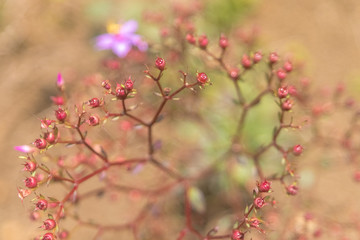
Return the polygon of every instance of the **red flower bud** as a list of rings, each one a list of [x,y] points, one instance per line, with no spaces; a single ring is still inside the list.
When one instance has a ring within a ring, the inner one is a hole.
[[[108,80],[104,80],[102,83],[102,87],[106,89],[107,90],[111,89],[111,85]]]
[[[249,56],[245,54],[244,54],[241,61],[242,66],[246,69],[249,69],[251,67],[252,63],[252,62]]]
[[[51,219],[46,219],[43,223],[42,228],[44,228],[46,230],[51,230],[55,228],[56,227],[56,223],[55,220]]]
[[[97,98],[94,98],[90,99],[88,103],[90,107],[91,106],[93,108],[99,107],[100,105],[100,100]]]
[[[289,185],[286,189],[288,195],[296,195],[298,191],[298,187],[295,185]]]
[[[259,197],[258,197],[254,199],[254,204],[255,208],[260,209],[258,208],[262,208],[265,204],[265,202],[263,198]]]
[[[188,33],[186,36],[186,39],[189,43],[194,45],[196,43],[196,39],[193,34]]]
[[[44,140],[46,139],[38,138],[40,139],[36,139],[33,144],[39,149],[45,149],[47,145],[46,141]]]
[[[271,182],[270,182],[266,180],[262,181],[264,182],[258,184],[259,193],[260,192],[269,192],[269,191],[271,188]]]
[[[163,71],[165,69],[166,63],[164,59],[159,57],[158,57],[155,62],[155,66],[161,71]]]
[[[199,35],[198,41],[199,47],[202,49],[206,49],[207,46],[209,41],[208,40],[207,36],[205,35],[201,35],[200,37]]]
[[[63,105],[64,103],[64,98],[61,96],[56,96],[58,97],[51,96],[53,97],[50,97],[54,104],[57,105]]]
[[[53,144],[55,142],[56,138],[55,134],[52,132],[48,132],[44,134],[44,137],[47,142],[51,144]]]
[[[233,68],[229,71],[228,75],[229,73],[230,78],[234,80],[238,80],[240,75],[239,69],[237,68]]]
[[[278,90],[278,97],[281,98],[285,98],[288,94],[288,88],[284,86],[282,88],[281,86]]]
[[[56,239],[54,235],[52,234],[54,233],[47,233],[43,235],[42,240],[55,240]]]
[[[203,71],[202,73],[198,73],[197,76],[197,81],[202,85],[208,82],[208,77]]]
[[[115,94],[118,99],[126,99],[127,95],[127,93],[124,87],[123,87],[119,84],[117,84],[117,86],[115,90]]]
[[[275,64],[279,59],[278,54],[276,52],[272,52],[271,54],[270,52],[269,59],[269,60],[271,64]]]
[[[279,69],[278,69],[276,73],[278,78],[281,80],[284,80],[285,79],[287,75],[285,70],[281,68]]]
[[[228,46],[228,38],[223,35],[221,35],[219,41],[219,46],[224,49],[226,49]]]
[[[288,111],[292,109],[293,104],[291,100],[288,99],[286,100],[282,103],[282,108],[284,111]]]
[[[29,188],[36,188],[37,186],[37,179],[34,177],[29,177],[25,179],[25,186]]]
[[[255,52],[253,58],[254,63],[258,63],[259,62],[262,60],[262,56],[263,57],[261,52]]]
[[[55,116],[58,120],[62,122],[63,121],[66,119],[67,115],[66,111],[59,107],[58,110],[55,111]]]
[[[303,147],[300,145],[295,145],[293,148],[293,153],[296,157],[297,156],[301,155],[303,151]]]
[[[290,61],[286,61],[284,64],[283,69],[287,72],[291,72],[293,68],[292,63]]]
[[[24,170],[31,172],[35,171],[37,167],[37,164],[35,162],[31,161],[27,161],[24,165]]]
[[[243,233],[240,231],[236,229],[233,229],[232,232],[231,239],[234,240],[243,240],[244,238],[244,233]]]
[[[131,79],[131,77],[130,77],[126,80],[125,85],[126,90],[130,91],[128,92],[132,91],[134,83],[133,82]]]
[[[100,118],[96,115],[91,115],[88,119],[87,123],[91,126],[95,126],[99,124],[100,120]]]
[[[37,203],[36,204],[36,209],[42,210],[46,210],[48,206],[48,204],[47,200],[43,199],[39,199]]]

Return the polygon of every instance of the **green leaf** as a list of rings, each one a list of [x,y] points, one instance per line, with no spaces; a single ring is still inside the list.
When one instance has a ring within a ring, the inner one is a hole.
[[[199,213],[204,213],[206,209],[205,197],[200,189],[195,187],[190,187],[188,190],[188,195],[190,203],[193,209]]]

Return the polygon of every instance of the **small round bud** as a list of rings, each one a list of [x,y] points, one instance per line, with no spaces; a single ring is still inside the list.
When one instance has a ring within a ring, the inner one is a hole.
[[[291,100],[289,99],[285,100],[282,104],[282,108],[284,111],[288,111],[292,109],[293,104]]]
[[[283,98],[287,97],[288,93],[288,88],[284,86],[282,88],[281,86],[278,90],[278,96],[279,98]]]
[[[115,94],[118,99],[126,99],[127,95],[126,90],[125,92],[125,88],[124,88],[120,85],[118,85],[115,91]]]
[[[100,118],[96,115],[91,115],[88,119],[87,123],[91,126],[95,126],[99,124],[100,120]]]
[[[54,104],[57,105],[63,105],[64,103],[64,98],[61,96],[56,96],[58,97],[51,96],[53,97],[50,97]]]
[[[133,82],[131,79],[131,77],[129,77],[126,81],[124,85],[125,85],[126,90],[130,92],[131,91],[132,91],[134,83]]]
[[[204,84],[208,82],[208,77],[203,71],[202,73],[198,73],[197,76],[197,81],[201,84],[203,85]]]
[[[240,231],[236,229],[234,229],[232,230],[231,239],[234,240],[243,240],[244,238],[244,233],[243,233]]]
[[[222,49],[226,49],[227,48],[229,43],[228,42],[228,38],[223,35],[221,35],[219,41],[219,45]]]
[[[283,69],[287,72],[291,72],[293,68],[292,63],[290,61],[286,61],[283,66]]]
[[[207,36],[205,35],[201,35],[200,37],[199,35],[198,41],[199,47],[202,49],[206,49],[209,42]]]
[[[42,210],[46,210],[48,206],[48,204],[47,200],[43,199],[39,199],[37,203],[36,204],[36,209]]]
[[[63,121],[66,119],[67,115],[66,111],[59,107],[58,110],[55,111],[55,116],[58,120],[62,122]]]
[[[260,62],[262,60],[262,56],[263,57],[261,52],[255,52],[253,58],[253,62],[256,63]]]
[[[106,89],[107,90],[111,89],[111,85],[108,80],[104,80],[102,83],[102,87]]]
[[[44,134],[44,137],[47,142],[51,144],[55,143],[56,139],[56,137],[54,133],[52,132],[48,132]]]
[[[259,192],[269,192],[271,188],[271,182],[270,182],[266,180],[264,180],[264,181],[258,184],[258,188]]]
[[[58,235],[60,239],[65,239],[69,236],[69,232],[65,230],[60,232],[59,231]]]
[[[100,105],[100,100],[97,98],[94,98],[90,99],[88,103],[90,107],[91,106],[93,108],[99,107]]]
[[[37,186],[37,179],[34,177],[29,177],[25,179],[25,186],[29,188],[36,188]]]
[[[55,220],[51,219],[46,219],[43,223],[42,228],[44,228],[46,230],[51,230],[55,228],[56,227],[56,223]]]
[[[300,145],[295,145],[293,148],[293,153],[296,157],[297,156],[301,155],[303,151],[303,147]]]
[[[40,139],[36,139],[33,144],[39,149],[45,149],[47,145],[46,141],[44,140],[46,139],[38,138]]]
[[[48,233],[44,234],[41,240],[55,240],[56,239],[54,235],[52,234],[54,233]]]
[[[164,59],[159,57],[155,60],[155,66],[161,71],[163,71],[165,69],[166,63]]]
[[[260,227],[260,223],[259,219],[255,218],[251,218],[250,221],[250,226],[254,228],[259,228]]]
[[[254,199],[254,204],[255,208],[260,209],[258,208],[262,208],[265,204],[265,202],[263,198],[259,197],[258,197]]]
[[[230,68],[229,74],[228,72],[230,78],[233,80],[238,80],[240,75],[240,70],[237,68],[232,68],[231,70]]]
[[[249,56],[245,54],[244,54],[241,61],[242,66],[246,69],[247,69],[251,68],[252,64],[252,62]]]
[[[295,185],[289,185],[286,189],[288,195],[296,195],[298,192],[298,187]]]
[[[277,77],[281,80],[284,80],[285,79],[287,75],[285,70],[281,68],[279,69],[278,69],[276,73]]]
[[[279,59],[279,57],[277,53],[276,52],[272,52],[271,54],[270,52],[269,59],[270,64],[275,64]]]
[[[37,167],[37,164],[35,162],[31,161],[27,161],[24,165],[24,170],[31,172],[35,171]]]
[[[288,93],[292,96],[297,96],[297,90],[295,86],[291,85],[289,86],[288,87]]]
[[[186,39],[189,43],[194,45],[196,43],[196,39],[193,34],[188,33],[186,36]]]

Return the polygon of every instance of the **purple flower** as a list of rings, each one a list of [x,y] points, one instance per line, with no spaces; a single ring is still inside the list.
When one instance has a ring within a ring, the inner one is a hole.
[[[101,35],[96,38],[96,48],[99,50],[104,50],[111,49],[118,57],[123,58],[126,56],[133,46],[135,46],[141,51],[146,51],[148,46],[146,42],[142,40],[140,35],[135,34],[138,27],[138,23],[134,20],[129,20],[122,25],[116,24],[108,24],[107,28],[109,32]]]

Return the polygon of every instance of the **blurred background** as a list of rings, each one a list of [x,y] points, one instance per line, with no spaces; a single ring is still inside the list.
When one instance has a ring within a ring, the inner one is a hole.
[[[0,164],[0,238],[9,240],[28,239],[33,236],[34,224],[29,224],[28,215],[28,206],[22,205],[15,188],[20,185],[22,180],[21,161],[18,157],[18,153],[13,150],[13,146],[31,143],[38,135],[39,118],[43,118],[51,106],[50,96],[55,94],[55,84],[57,73],[62,71],[74,81],[96,68],[103,53],[94,50],[94,37],[104,32],[107,21],[123,19],[137,19],[144,36],[156,41],[157,34],[141,26],[144,12],[165,12],[173,1],[147,1],[135,0],[131,1],[113,0],[79,0],[75,1],[55,0],[50,1],[40,0],[1,0],[0,5],[0,110],[0,145],[1,153]],[[201,32],[218,33],[237,24],[254,27],[259,31],[260,44],[262,48],[292,54],[298,59],[303,60],[305,72],[311,79],[314,85],[324,88],[334,86],[340,82],[347,83],[349,93],[359,100],[360,80],[360,29],[357,25],[360,21],[360,2],[356,0],[302,0],[244,1],[211,0],[203,1],[206,10],[201,24],[210,20],[210,29],[199,28]],[[342,214],[348,214],[347,209],[354,214],[359,212],[358,200],[359,195],[358,190],[349,176],[351,170],[343,166],[334,171],[328,171],[322,178],[312,175],[318,187],[314,193],[329,203],[328,207],[341,208],[345,202],[348,207]],[[342,194],[336,194],[336,189],[343,189]]]

